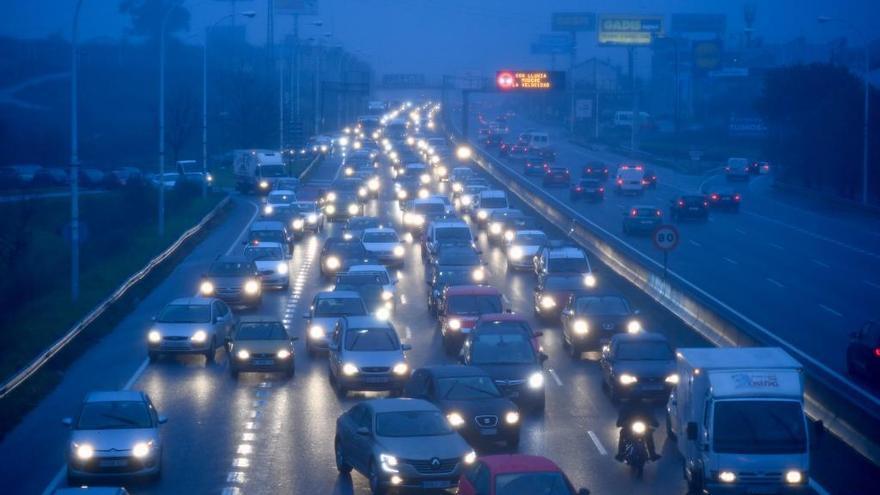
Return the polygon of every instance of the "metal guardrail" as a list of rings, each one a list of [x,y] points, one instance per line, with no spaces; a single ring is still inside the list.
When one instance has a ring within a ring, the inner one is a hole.
[[[558,226],[568,231],[571,238],[589,250],[619,275],[646,293],[716,346],[772,345],[780,347],[795,356],[805,365],[806,374],[805,408],[809,417],[823,420],[827,429],[872,462],[880,465],[880,446],[876,442],[880,428],[880,400],[838,373],[818,361],[672,271],[664,278],[661,264],[630,246],[626,242],[514,172],[510,167],[481,148],[471,144],[475,151],[475,162],[533,209]],[[864,434],[861,429],[871,429],[875,434]],[[459,137],[450,135],[452,142],[460,141]]]
[[[183,243],[201,231],[230,201],[228,195],[208,213],[202,219],[199,223],[185,232],[169,247],[153,259],[143,268],[131,276],[110,295],[66,332],[63,336],[42,352],[26,366],[4,381],[0,388],[0,399],[4,398],[34,374],[78,336],[81,332],[103,314],[111,306],[123,297],[130,289],[147,276],[158,266],[167,259],[176,253]]]

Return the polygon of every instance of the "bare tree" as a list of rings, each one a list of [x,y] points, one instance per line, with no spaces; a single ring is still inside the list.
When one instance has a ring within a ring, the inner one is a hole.
[[[180,86],[173,91],[168,103],[168,116],[166,132],[166,138],[174,163],[178,162],[181,151],[194,134],[198,125],[198,103],[197,98],[193,90],[185,86]]]

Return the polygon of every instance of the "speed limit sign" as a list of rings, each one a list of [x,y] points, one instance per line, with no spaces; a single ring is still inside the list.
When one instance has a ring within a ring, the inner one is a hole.
[[[659,226],[653,233],[653,242],[656,248],[662,251],[666,252],[674,250],[677,246],[680,238],[678,230],[672,225],[665,224]]]

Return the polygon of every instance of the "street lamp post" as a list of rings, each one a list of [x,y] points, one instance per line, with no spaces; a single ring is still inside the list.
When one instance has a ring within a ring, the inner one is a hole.
[[[70,117],[71,121],[70,126],[71,137],[70,164],[71,214],[70,238],[71,244],[71,300],[76,301],[79,296],[79,184],[78,178],[79,170],[78,147],[78,103],[77,99],[78,89],[78,37],[79,15],[83,0],[77,0],[75,5],[72,24],[71,47]]]
[[[869,39],[848,20],[821,16],[816,19],[821,24],[833,22],[838,22],[843,24],[863,38],[864,42],[864,85],[863,106],[864,110],[863,119],[863,161],[862,168],[861,201],[863,205],[867,205],[869,201],[868,181],[869,179],[869,119],[870,101],[869,97],[870,89],[870,48]]]

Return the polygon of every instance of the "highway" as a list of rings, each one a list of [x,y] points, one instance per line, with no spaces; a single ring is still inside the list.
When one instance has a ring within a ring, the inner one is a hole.
[[[234,207],[223,222],[181,264],[110,333],[66,371],[60,384],[0,444],[0,484],[8,494],[40,494],[64,485],[63,467],[68,432],[59,419],[72,415],[88,390],[126,388],[146,391],[169,421],[163,428],[165,446],[162,477],[157,483],[127,486],[133,494],[356,494],[368,493],[367,480],[359,474],[338,475],[333,462],[333,438],[337,416],[361,400],[383,394],[355,393],[339,400],[328,383],[326,357],[309,358],[305,350],[305,322],[301,317],[315,293],[332,285],[320,276],[317,261],[322,239],[341,232],[341,224],[330,224],[322,235],[307,237],[297,244],[290,262],[291,289],[266,293],[258,315],[281,318],[300,340],[296,344],[296,377],[286,381],[281,375],[254,373],[231,379],[225,355],[207,366],[203,357],[167,358],[151,365],[146,361],[145,334],[152,315],[173,298],[193,295],[200,275],[217,255],[242,250],[240,239],[258,210],[256,198],[234,195]],[[846,269],[880,281],[877,265],[844,248],[752,216],[765,214],[758,199],[737,217],[718,216],[706,225],[682,225],[686,240],[673,257],[671,267],[686,277],[701,277],[709,290],[736,295],[744,310],[760,312],[761,322],[772,326],[785,320],[812,321],[808,335],[828,335],[827,350],[820,345],[810,351],[830,353],[832,331],[842,347],[848,318],[857,318],[856,303],[843,304],[843,298],[856,295],[852,282],[844,294],[826,294],[827,285],[844,279]],[[559,327],[541,323],[532,316],[534,275],[507,271],[504,253],[480,235],[479,243],[489,270],[489,283],[503,290],[509,308],[528,317],[533,328],[544,330],[542,344],[548,356],[546,413],[525,418],[519,452],[544,455],[558,463],[577,487],[588,487],[593,494],[684,494],[680,460],[662,427],[654,434],[662,459],[647,466],[644,479],[634,479],[628,468],[612,459],[617,443],[617,410],[601,389],[596,354],[575,363],[562,348]],[[443,351],[436,321],[425,308],[427,287],[418,244],[407,246],[405,267],[399,273],[397,310],[391,319],[403,341],[412,345],[409,355],[411,367],[454,362]],[[863,493],[880,471],[828,436],[813,453],[815,493]],[[645,328],[665,334],[676,348],[708,345],[686,325],[595,261],[594,270],[603,291],[624,294],[641,312]],[[338,173],[341,159],[336,153],[323,162],[303,186],[302,199],[329,185]],[[391,199],[391,179],[385,176],[381,198],[370,203],[366,212],[399,226],[401,214]],[[610,194],[603,205],[589,206],[591,218],[617,232],[622,202]],[[761,272],[790,288],[776,296],[773,286],[749,287],[749,280]],[[837,321],[803,302],[821,299],[846,314]],[[665,201],[674,191],[663,170],[657,169],[662,186],[647,198]],[[583,152],[560,141],[560,163],[577,164]],[[819,261],[830,265],[823,277],[803,259],[810,252],[830,252]],[[775,254],[756,245],[755,239],[778,242],[793,252]],[[779,332],[799,343],[796,325],[779,326]],[[736,263],[729,266],[709,261],[728,256]],[[648,240],[632,241],[647,253],[651,251]],[[840,242],[874,248],[843,236]],[[552,238],[563,235],[552,226],[545,225]],[[772,264],[757,260],[765,252]],[[863,312],[870,298],[862,294]],[[662,424],[662,405],[655,411]]]

